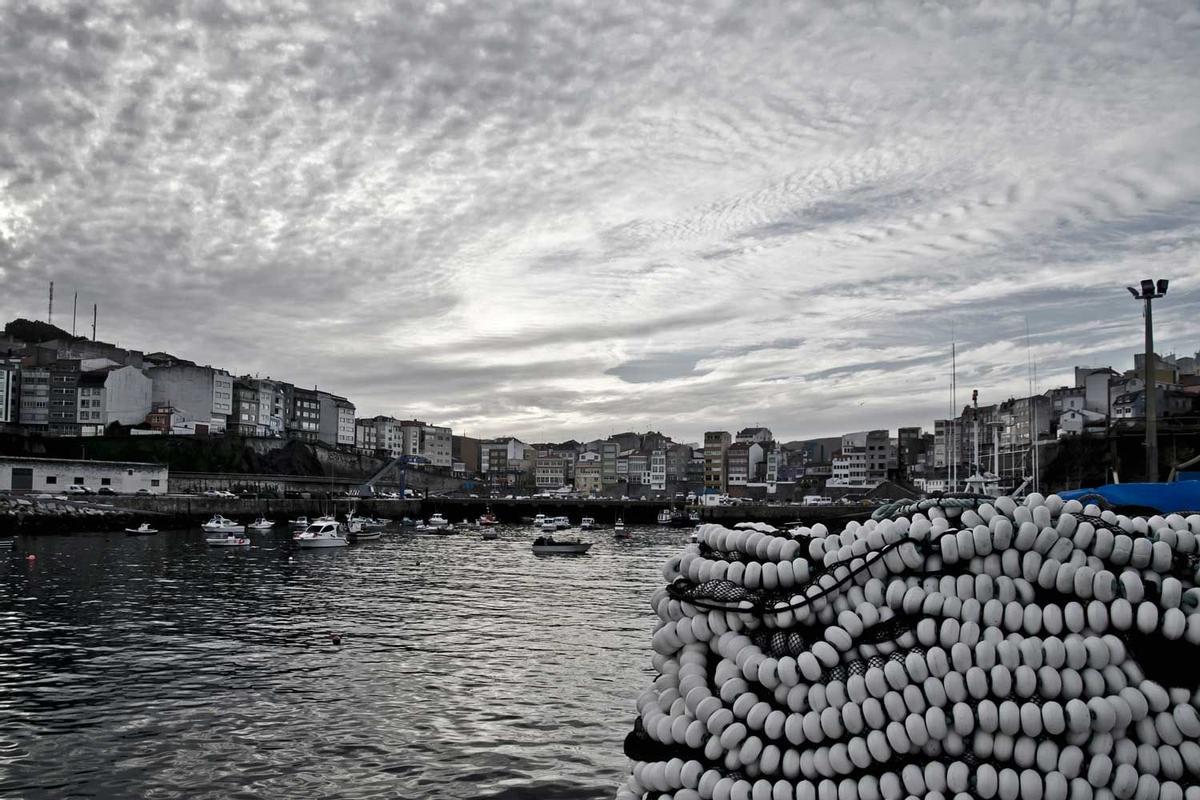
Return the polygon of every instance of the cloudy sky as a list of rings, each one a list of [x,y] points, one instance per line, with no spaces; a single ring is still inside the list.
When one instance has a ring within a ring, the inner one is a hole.
[[[565,439],[647,427],[694,439],[704,430],[764,423],[786,438],[930,421],[950,409],[950,340],[958,339],[960,402],[976,387],[985,403],[1028,391],[1026,328],[1041,390],[1067,382],[1073,364],[1129,365],[1141,335],[1139,310],[1122,287],[1143,275],[1174,280],[1155,317],[1163,351],[1200,350],[1200,13],[1194,0],[1154,2],[725,2],[270,2],[0,2],[0,318],[45,317],[47,281],[56,281],[56,322],[69,328],[72,293],[100,306],[100,339],[344,392],[364,414],[417,415],[473,434]]]

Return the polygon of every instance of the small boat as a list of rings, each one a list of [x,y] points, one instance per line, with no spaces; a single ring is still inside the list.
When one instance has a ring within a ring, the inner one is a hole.
[[[701,539],[699,531],[699,526],[697,526],[691,533],[688,540],[692,543],[700,543]]]
[[[693,511],[688,512],[688,516],[689,522],[693,523],[698,525],[701,521],[700,515],[698,511],[693,510]]]
[[[478,524],[481,526],[494,526],[499,524],[497,517],[489,510],[478,518]]]
[[[537,528],[541,529],[547,520],[546,515],[539,513],[533,517],[532,521],[532,525]]]
[[[366,518],[359,518],[364,531],[382,531],[388,522],[382,519],[365,517]]]
[[[247,530],[262,531],[271,530],[275,523],[260,516],[255,519],[255,521],[246,526]]]
[[[125,531],[127,535],[148,535],[157,534],[158,530],[150,526],[150,523],[143,522],[136,528],[126,528]]]
[[[558,529],[563,530],[571,528],[571,524],[569,518],[566,516],[558,516],[553,519]]]
[[[439,535],[452,535],[458,533],[458,530],[455,526],[447,524],[447,525],[431,528],[430,530]]]
[[[670,525],[671,523],[672,512],[668,509],[662,509],[657,516],[657,524],[662,525]]]
[[[482,530],[481,537],[484,540],[496,540],[499,536],[499,532],[493,528],[486,527]]]
[[[382,534],[382,529],[368,529],[364,528],[356,532],[352,532],[348,535],[356,542],[364,541],[377,540],[381,538]]]
[[[238,536],[233,533],[230,533],[223,537],[216,537],[206,538],[206,543],[210,546],[247,546],[251,544],[250,539],[243,536]]]
[[[552,533],[559,530],[557,523],[554,519],[547,519],[541,524],[540,529],[543,531]]]
[[[591,543],[574,540],[556,540],[551,536],[536,538],[531,546],[534,553],[540,555],[563,554],[585,554],[591,546]]]
[[[304,530],[311,524],[309,520],[306,516],[301,516],[288,522],[290,528],[295,529]]]
[[[436,528],[448,526],[450,524],[441,513],[434,513],[426,522],[426,527],[432,528]]]
[[[614,536],[618,539],[627,539],[631,538],[631,534],[626,531],[623,519],[618,518],[614,525]]]
[[[413,527],[417,525],[417,521],[406,516],[402,518],[400,523],[402,527]]]
[[[315,522],[297,537],[296,542],[299,547],[307,549],[333,547],[343,547],[348,545],[348,539],[341,533],[339,524],[335,521],[325,521],[323,522]]]
[[[218,514],[202,525],[202,529],[207,533],[241,534],[245,532],[245,526]]]
[[[594,518],[588,517],[583,517],[581,521],[580,526],[581,530],[587,530],[591,529],[595,526],[595,522]]]

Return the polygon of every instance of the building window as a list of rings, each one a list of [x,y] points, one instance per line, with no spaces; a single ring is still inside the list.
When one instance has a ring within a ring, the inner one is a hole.
[[[101,485],[104,486],[110,486],[111,484],[111,478],[102,478],[101,481]]]
[[[46,476],[45,481],[46,485],[57,485],[57,476]]]
[[[160,480],[158,479],[151,479],[149,484],[153,487],[159,487],[160,485]]]
[[[85,481],[84,477],[77,476],[73,478],[73,483],[76,485],[84,485]]]

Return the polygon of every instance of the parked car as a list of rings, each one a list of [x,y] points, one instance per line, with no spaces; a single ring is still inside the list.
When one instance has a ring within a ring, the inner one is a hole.
[[[149,489],[145,488],[140,488],[135,491],[135,495],[150,495],[153,493]]]
[[[92,494],[95,492],[88,487],[83,485],[76,484],[66,487],[65,491],[67,494],[80,495],[87,495]]]
[[[100,495],[105,495],[114,496],[119,494],[111,488],[106,486],[101,486],[97,493]]]

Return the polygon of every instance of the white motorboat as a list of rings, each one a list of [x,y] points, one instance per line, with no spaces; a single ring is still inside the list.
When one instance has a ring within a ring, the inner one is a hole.
[[[623,519],[617,519],[614,525],[614,534],[616,539],[626,539],[631,538],[631,534],[626,531]]]
[[[431,531],[439,535],[452,535],[458,533],[458,530],[455,526],[447,524],[447,525],[429,528]]]
[[[544,525],[547,520],[546,516],[540,512],[539,514],[535,515],[532,523],[535,528],[540,528]]]
[[[591,529],[595,526],[595,522],[594,518],[588,517],[583,517],[580,524],[580,530],[587,530]]]
[[[265,531],[270,530],[274,527],[274,522],[263,517],[259,516],[255,521],[246,526],[247,530],[260,531]]]
[[[700,543],[701,539],[699,531],[699,525],[691,533],[689,539],[690,543]]]
[[[304,530],[311,524],[309,520],[306,516],[301,516],[288,522],[290,528],[295,529]]]
[[[325,521],[323,522],[315,522],[297,537],[295,541],[299,547],[308,549],[312,548],[343,547],[348,545],[348,539],[341,533],[339,524],[335,521]]]
[[[499,536],[499,532],[493,528],[486,527],[482,530],[481,537],[484,540],[496,540]]]
[[[206,538],[206,543],[210,546],[247,546],[251,544],[250,539],[246,537],[237,535],[233,533],[229,533],[222,537],[210,537]]]
[[[586,553],[591,546],[591,543],[578,540],[556,540],[551,536],[536,538],[532,545],[533,553],[539,555],[567,554],[569,555]]]
[[[558,529],[562,530],[569,529],[571,526],[570,519],[566,516],[558,516],[553,519]]]
[[[364,541],[377,540],[381,538],[382,534],[382,530],[377,528],[371,529],[364,527],[356,532],[352,531],[350,534],[350,538],[357,542]]]
[[[426,526],[430,528],[438,528],[447,526],[450,524],[441,513],[434,513],[426,522]]]
[[[143,522],[136,528],[126,528],[125,531],[128,535],[148,535],[157,534],[158,530],[152,527],[149,523]]]
[[[661,509],[657,516],[657,524],[662,525],[671,525],[672,512],[668,509]]]
[[[207,533],[241,534],[245,532],[245,526],[218,514],[212,517],[208,522],[202,525],[202,529]]]
[[[542,531],[551,533],[559,531],[558,523],[552,518],[544,520],[540,527]]]

